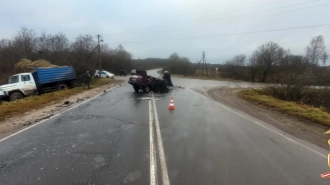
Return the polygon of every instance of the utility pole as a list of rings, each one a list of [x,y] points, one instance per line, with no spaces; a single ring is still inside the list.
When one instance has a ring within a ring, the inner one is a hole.
[[[102,70],[101,59],[101,51],[100,42],[103,42],[102,36],[99,34],[97,35],[98,41],[98,47],[99,61],[99,70]]]
[[[202,54],[202,58],[198,63],[194,71],[195,74],[197,67],[198,69],[199,64],[202,63],[202,77],[204,73],[204,69],[207,77],[208,75],[207,66],[205,57],[205,53],[203,50]]]

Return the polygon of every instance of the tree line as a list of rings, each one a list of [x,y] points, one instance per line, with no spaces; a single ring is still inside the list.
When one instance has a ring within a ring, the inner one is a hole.
[[[330,85],[330,68],[326,66],[328,58],[323,36],[319,35],[311,39],[305,50],[305,54],[299,55],[293,55],[290,50],[286,50],[275,42],[268,42],[259,46],[249,57],[243,54],[237,55],[223,64],[207,64],[208,72],[207,77],[213,78],[220,77],[254,82],[283,83],[301,83],[304,85]],[[201,75],[200,71],[204,67],[200,65],[197,69],[197,63],[191,63],[187,57],[180,57],[176,52],[168,58],[168,62],[165,66],[164,69],[176,74],[187,75]]]
[[[224,77],[245,80],[255,82],[289,83],[297,83],[298,81],[307,85],[330,85],[330,69],[325,65],[328,59],[328,55],[325,49],[324,37],[320,35],[311,39],[309,44],[305,50],[305,54],[299,55],[295,55],[291,54],[290,50],[286,50],[274,42],[270,42],[263,44],[257,48],[247,60],[245,55],[238,55],[225,63],[227,64],[219,66],[221,76]]]
[[[106,44],[99,45],[95,37],[88,35],[79,35],[72,43],[63,33],[53,34],[48,34],[43,32],[39,35],[32,29],[23,28],[11,39],[0,39],[0,83],[4,83],[7,77],[15,73],[14,66],[20,59],[25,58],[32,60],[44,59],[56,65],[73,65],[77,74],[81,74],[87,70],[93,71],[97,69],[104,69],[116,74],[120,74],[120,70],[145,69],[162,68],[174,74],[180,74],[189,76],[194,75],[200,75],[197,63],[193,63],[186,57],[181,57],[176,53],[171,54],[167,59],[156,58],[138,59],[132,59],[132,55],[123,48],[122,44],[115,48],[111,48]],[[249,57],[243,54],[237,55],[223,64],[207,64],[208,72],[208,77],[217,77],[228,78],[256,82],[287,83],[294,83],[298,82],[311,85],[326,85],[330,84],[330,68],[325,66],[328,59],[328,55],[325,49],[324,39],[321,35],[311,39],[310,44],[306,47],[305,54],[299,55],[295,55],[291,54],[290,50],[286,50],[274,42],[270,42],[260,45]],[[100,49],[101,56],[98,55]],[[214,71],[217,67],[218,71]]]
[[[77,36],[75,40],[72,43],[63,33],[53,34],[48,34],[44,32],[39,35],[32,29],[23,28],[11,39],[4,39],[0,40],[0,83],[6,83],[6,78],[10,75],[15,74],[14,65],[23,58],[33,61],[40,59],[43,59],[48,61],[55,65],[63,66],[64,65],[73,65],[75,70],[78,75],[84,73],[87,69],[93,73],[96,69],[103,69],[119,75],[120,70],[130,70],[133,68],[132,59],[132,55],[124,49],[125,48],[121,45],[114,49],[110,48],[105,44],[98,44],[96,38],[91,35],[86,34]],[[101,56],[99,54],[98,49],[100,49]]]

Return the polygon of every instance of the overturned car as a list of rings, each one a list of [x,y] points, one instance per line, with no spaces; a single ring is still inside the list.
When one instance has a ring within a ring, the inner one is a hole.
[[[167,93],[171,88],[172,90],[173,86],[169,72],[165,71],[163,74],[163,76],[158,78],[150,76],[148,76],[146,71],[141,70],[137,70],[136,73],[137,74],[133,77],[130,77],[128,83],[132,85],[135,92],[139,92],[142,91],[146,93],[148,93],[151,91],[161,93]]]

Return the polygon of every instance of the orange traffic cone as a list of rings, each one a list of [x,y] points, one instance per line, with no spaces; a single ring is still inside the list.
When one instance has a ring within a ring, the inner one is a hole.
[[[182,86],[182,89],[185,89],[184,83]]]
[[[172,96],[168,107],[169,110],[174,110],[175,108],[173,97]]]

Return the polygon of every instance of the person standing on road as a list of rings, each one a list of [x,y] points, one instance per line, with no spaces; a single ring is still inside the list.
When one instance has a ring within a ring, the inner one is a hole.
[[[90,86],[91,76],[89,72],[90,71],[86,71],[81,77],[83,77],[84,78],[83,89],[85,88],[85,85],[87,85],[89,90],[90,88]]]

